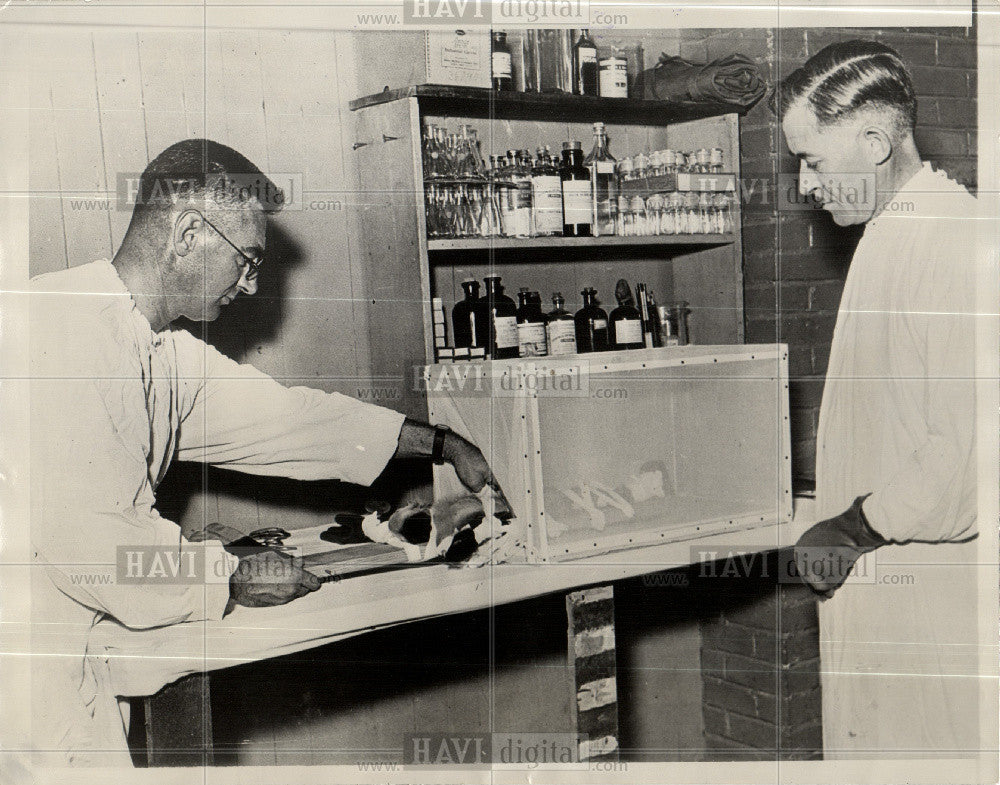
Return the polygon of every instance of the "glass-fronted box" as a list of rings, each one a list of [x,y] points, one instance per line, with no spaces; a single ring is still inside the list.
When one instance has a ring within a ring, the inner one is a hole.
[[[481,447],[517,516],[511,530],[524,545],[525,560],[558,561],[672,541],[714,536],[723,531],[791,521],[792,506],[786,346],[780,344],[676,347],[500,361],[430,365],[422,369],[421,382],[426,390],[431,421],[446,424]],[[439,498],[462,490],[449,466],[435,470],[435,494]]]

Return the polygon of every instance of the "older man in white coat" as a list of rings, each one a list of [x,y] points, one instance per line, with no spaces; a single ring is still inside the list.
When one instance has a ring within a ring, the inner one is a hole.
[[[802,536],[794,552],[803,578],[825,598],[820,604],[824,742],[826,758],[962,756],[979,749],[974,348],[976,201],[963,187],[921,160],[913,137],[917,104],[909,73],[896,52],[877,42],[851,41],[826,47],[784,81],[777,99],[787,146],[800,160],[800,191],[812,195],[839,225],[866,224],[848,272],[835,329],[821,407],[817,444],[817,524]]]

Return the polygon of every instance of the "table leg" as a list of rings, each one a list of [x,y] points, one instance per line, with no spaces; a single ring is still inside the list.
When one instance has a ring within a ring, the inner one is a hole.
[[[617,761],[619,753],[618,738],[618,700],[617,695],[614,599],[613,586],[607,585],[566,594],[568,626],[568,661],[573,674],[575,697],[573,704],[574,726],[581,739],[579,745],[579,760]]]

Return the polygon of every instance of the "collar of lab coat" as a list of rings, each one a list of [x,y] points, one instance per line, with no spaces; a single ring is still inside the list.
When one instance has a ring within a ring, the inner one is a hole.
[[[108,301],[106,313],[113,318],[123,316],[132,329],[136,342],[147,347],[159,346],[162,341],[162,334],[155,332],[148,320],[138,308],[130,292],[118,274],[117,270],[109,259],[101,259],[94,263],[99,293],[107,297]]]
[[[970,196],[964,186],[949,178],[944,170],[935,170],[931,163],[925,161],[919,170],[898,189],[880,213],[867,224],[866,231],[882,225],[890,225],[897,219],[902,218],[912,220],[915,216],[958,217],[970,217],[968,213],[969,205],[967,200]]]

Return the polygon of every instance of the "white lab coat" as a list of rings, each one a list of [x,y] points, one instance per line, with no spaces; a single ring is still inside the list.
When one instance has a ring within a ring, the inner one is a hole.
[[[824,753],[827,758],[954,756],[979,748],[978,720],[977,577],[974,357],[975,312],[976,202],[963,187],[925,164],[896,195],[891,206],[867,225],[848,272],[834,335],[820,415],[817,452],[817,513],[820,520],[842,513],[858,495],[873,493],[863,506],[872,527],[893,543],[869,555],[862,569],[820,607]]]
[[[376,478],[396,449],[403,415],[343,396],[300,387],[287,388],[248,365],[238,364],[182,329],[153,332],[109,262],[101,261],[34,278],[31,289],[31,539],[37,565],[32,579],[32,746],[41,764],[131,765],[105,653],[88,647],[92,625],[106,614],[135,629],[221,618],[229,596],[228,569],[197,583],[106,583],[92,576],[116,576],[117,546],[160,546],[178,554],[197,552],[210,566],[225,562],[219,544],[188,544],[176,523],[161,518],[154,508],[154,493],[172,459],[198,461],[250,473],[306,480],[336,478],[367,485]]]

